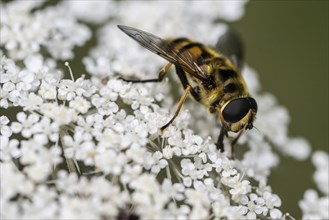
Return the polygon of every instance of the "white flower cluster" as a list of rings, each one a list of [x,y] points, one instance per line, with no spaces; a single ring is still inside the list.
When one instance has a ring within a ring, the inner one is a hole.
[[[299,203],[300,208],[302,209],[303,215],[303,219],[307,220],[308,219],[329,219],[329,153],[321,151],[315,151],[312,156],[312,161],[316,168],[316,172],[315,172],[313,177],[316,184],[318,188],[323,195],[322,197],[318,195],[317,191],[312,189],[308,189],[304,194],[304,198]]]
[[[78,23],[76,19],[72,14],[68,13],[65,7],[61,5],[54,7],[49,7],[43,10],[32,11],[43,3],[42,1],[15,1],[10,3],[0,5],[1,15],[0,23],[1,27],[1,47],[4,47],[10,57],[14,58],[16,60],[23,60],[30,56],[46,50],[53,58],[63,60],[73,58],[73,48],[76,46],[82,46],[91,36],[91,31],[84,25]]]
[[[192,38],[197,39],[207,44],[215,45],[219,35],[226,30],[226,26],[222,23],[214,23],[215,19],[237,20],[243,15],[245,1],[234,2],[228,4],[224,2],[194,1],[123,1],[110,9],[111,16],[113,20],[98,31],[99,41],[98,45],[92,52],[90,56],[84,59],[87,70],[94,75],[108,75],[111,71],[133,75],[136,77],[147,77],[145,71],[149,77],[156,77],[161,59],[144,50],[137,44],[125,36],[116,26],[118,24],[125,24],[130,26],[139,28],[163,37],[174,36],[188,36]],[[73,1],[69,1],[68,4],[75,5]],[[145,61],[149,61],[147,62],[153,65],[145,65]],[[102,7],[108,7],[109,2]],[[129,63],[129,65],[124,65],[124,63]],[[88,14],[95,14],[91,12]]]
[[[284,153],[302,160],[309,155],[309,145],[302,139],[288,138],[287,127],[289,120],[287,111],[277,104],[273,95],[261,92],[256,72],[247,67],[244,72],[251,93],[258,100],[259,110],[256,126],[260,131],[251,130],[239,140],[239,144],[248,146],[247,152],[238,161],[229,159],[229,146],[226,153],[219,153],[214,143],[219,130],[215,120],[197,103],[187,103],[175,121],[163,133],[159,130],[172,116],[169,110],[175,110],[175,101],[170,91],[177,90],[166,81],[158,84],[131,84],[118,79],[118,74],[147,78],[156,77],[161,63],[160,59],[139,47],[116,28],[116,24],[126,24],[165,36],[189,36],[207,43],[214,43],[219,34],[227,29],[224,24],[215,22],[216,19],[236,20],[242,16],[245,2],[207,1],[181,2],[147,1],[142,2],[126,1],[63,1],[54,6],[48,6],[30,1],[15,1],[1,5],[1,50],[0,106],[7,114],[0,117],[1,209],[1,219],[126,219],[130,218],[155,219],[219,219],[224,218],[231,219],[280,218],[284,216],[280,210],[281,200],[266,183],[272,168],[278,165],[279,156],[271,151],[272,146]],[[91,36],[90,24],[98,26],[97,45],[84,60],[88,75],[69,79],[63,78],[63,73],[56,66],[57,61],[77,56],[71,51],[77,46],[83,45]],[[323,191],[327,182],[323,178],[323,171],[319,171],[315,177]],[[225,145],[230,146],[229,139]]]
[[[106,85],[96,88],[92,81],[82,78],[75,80],[55,79],[45,87],[41,86],[46,82],[42,79],[34,83],[35,87],[30,87],[23,92],[17,91],[20,95],[15,99],[8,98],[6,108],[15,106],[24,107],[25,111],[19,110],[14,121],[10,121],[7,116],[1,116],[1,160],[2,178],[1,191],[5,192],[0,199],[4,218],[51,218],[97,218],[101,216],[117,217],[131,205],[134,214],[144,218],[172,218],[181,217],[197,219],[203,219],[208,216],[236,218],[262,216],[281,217],[282,213],[277,209],[281,204],[280,198],[268,189],[255,191],[252,186],[234,166],[233,162],[217,150],[211,139],[204,140],[187,128],[187,112],[177,119],[176,126],[172,125],[160,135],[159,128],[171,117],[154,99],[154,91],[146,89],[144,85],[132,85],[116,79],[109,79]],[[3,75],[8,75],[8,69],[18,69],[13,60],[3,57],[1,69]],[[62,168],[64,159],[73,162],[78,172],[70,174]],[[33,95],[41,100],[30,107],[20,101]],[[15,81],[9,80],[0,85],[4,86]],[[39,72],[31,72],[33,80]],[[17,138],[16,133],[22,136]]]

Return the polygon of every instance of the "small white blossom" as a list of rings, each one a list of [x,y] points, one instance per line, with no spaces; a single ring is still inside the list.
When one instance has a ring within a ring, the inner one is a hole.
[[[277,219],[282,217],[282,212],[278,209],[275,207],[280,207],[281,205],[281,200],[277,195],[267,192],[266,191],[263,195],[263,197],[265,201],[265,205],[268,209],[270,213],[271,218]]]
[[[89,73],[93,73],[94,76],[98,76],[102,77],[111,75],[112,74],[111,63],[109,59],[108,60],[105,56],[101,56],[96,58],[86,57],[83,60],[83,62],[86,67],[86,68]]]
[[[68,135],[63,136],[62,139],[63,144],[65,147],[65,152],[64,150],[65,155],[67,158],[71,158],[75,157],[77,153],[81,150],[81,145],[85,142],[90,140],[86,140],[84,135],[80,132],[76,132],[73,137],[72,137]]]
[[[38,133],[36,134],[45,136],[44,139],[48,139],[52,142],[54,143],[58,141],[59,135],[59,131],[60,129],[58,124],[47,117],[42,117],[38,124],[34,125],[37,127]]]
[[[24,63],[27,69],[32,72],[35,73],[41,71],[44,63],[43,57],[39,54],[34,54],[29,56],[24,59]]]
[[[163,157],[166,159],[171,159],[173,156],[173,152],[174,154],[173,149],[169,146],[171,145],[167,145],[163,150]]]
[[[38,4],[31,4],[12,2],[5,5],[1,5],[1,9],[2,13],[1,17],[2,39],[1,44],[5,46],[10,52],[10,56],[17,59],[23,59],[28,56],[36,53],[40,51],[42,47],[46,48],[49,53],[55,58],[64,59],[72,58],[73,56],[72,50],[74,46],[81,45],[88,39],[90,38],[90,30],[85,26],[80,24],[67,12],[65,4],[46,10],[40,10],[35,13],[30,12],[42,1],[38,1]],[[75,35],[71,35],[74,31]]]
[[[85,99],[82,97],[76,97],[74,100],[70,101],[69,106],[76,110],[77,111],[83,114],[86,113],[91,106],[90,102]]]
[[[115,175],[118,175],[123,172],[122,171],[124,166],[127,161],[127,156],[121,153],[117,153],[114,151],[109,149],[105,151],[96,152],[95,159],[95,166],[102,171],[107,174],[111,173]]]
[[[44,182],[50,173],[52,168],[51,165],[46,163],[46,164],[38,162],[32,165],[27,166],[24,170],[24,171],[30,179],[36,182]]]
[[[19,105],[24,106],[24,110],[26,111],[31,110],[29,111],[38,110],[43,102],[43,99],[39,96],[34,93],[29,93],[25,100],[22,96],[22,98]]]
[[[210,207],[210,202],[207,196],[207,195],[202,192],[192,189],[186,189],[186,193],[185,191],[187,201],[186,202],[192,206],[192,212],[190,215],[191,218],[196,219],[202,219],[206,218],[208,214],[208,210]]]
[[[42,81],[40,88],[38,92],[41,97],[47,100],[55,100],[57,96],[57,90],[55,85],[47,83],[46,81]]]
[[[245,213],[248,219],[256,219],[257,215],[267,212],[267,208],[264,207],[265,202],[263,198],[257,196],[256,194],[252,193],[248,196],[250,197],[244,196],[242,197],[240,201],[240,203],[246,206],[248,208],[244,210],[248,212],[246,213]]]
[[[222,180],[223,184],[227,185],[231,188],[229,191],[232,196],[232,199],[235,201],[239,201],[241,197],[245,195],[251,191],[251,186],[249,181],[240,179],[240,174],[236,174],[238,175],[230,176],[226,176],[228,177],[223,176]]]
[[[214,202],[212,206],[212,209],[214,213],[215,217],[219,218],[236,219],[245,219],[245,218],[239,209],[241,207],[229,206],[225,205],[227,204],[222,204],[218,202]]]
[[[80,20],[88,22],[97,23],[101,23],[105,21],[115,12],[116,6],[112,1],[101,1],[97,2],[91,1],[67,1],[69,2],[64,2],[63,5],[70,11],[67,13],[71,13],[75,16]],[[93,12],[97,11],[97,13]]]
[[[1,196],[2,201],[10,200],[18,194],[27,195],[25,196],[30,196],[33,192],[35,185],[28,179],[26,177],[23,173],[18,170],[12,162],[3,162],[5,163],[1,163],[1,193],[2,191]]]
[[[302,160],[306,159],[310,154],[311,150],[311,148],[308,142],[303,138],[293,138],[289,140],[285,143],[286,154],[287,153],[297,159]],[[298,151],[294,150],[297,149],[298,149]]]
[[[64,106],[58,106],[57,104],[53,103],[46,103],[41,105],[40,110],[45,116],[47,116],[53,120],[59,125],[68,124],[73,121],[75,121],[77,117],[77,113],[72,109],[70,109]]]
[[[67,100],[69,101],[73,99],[76,95],[76,91],[78,88],[78,87],[74,81],[70,80],[69,80],[63,79],[65,80],[61,80],[59,84],[58,94],[58,98],[62,100]]]
[[[178,206],[175,202],[170,202],[168,206],[168,210],[167,213],[165,213],[166,218],[171,218],[184,219],[188,219],[187,217],[190,212],[190,210],[189,206],[185,205]]]
[[[110,115],[118,111],[119,109],[118,105],[114,102],[109,100],[105,97],[102,97],[97,94],[95,95],[93,95],[91,99],[91,103],[96,107],[97,107],[98,111],[101,115]]]
[[[172,184],[171,180],[167,179],[166,179],[162,182],[162,186],[161,186],[163,191],[167,193],[166,194],[172,198],[176,201],[180,201],[184,199],[184,194],[185,188],[183,184],[179,183]]]
[[[265,184],[267,183],[265,181],[261,181],[260,180],[259,185],[256,190],[256,191],[258,195],[262,195],[266,192],[267,192],[271,193],[272,191],[271,187]]]
[[[127,184],[138,177],[139,177],[142,172],[142,168],[143,169],[141,165],[137,165],[137,164],[133,166],[124,166],[124,170],[121,176],[120,175],[120,179],[123,184]]]
[[[2,115],[1,117],[0,115],[0,134],[4,136],[9,137],[12,135],[12,131],[10,127],[7,125],[10,121],[9,120],[6,116]]]
[[[13,122],[11,125],[11,130],[15,133],[17,133],[22,132],[20,133],[24,136],[23,137],[27,138],[31,137],[32,134],[40,131],[36,125],[40,118],[39,117],[37,114],[33,114],[27,115],[23,112],[19,112],[17,115],[17,118],[18,122]]]
[[[328,195],[324,197],[319,197],[316,191],[309,189],[304,194],[304,198],[299,203],[299,205],[302,210],[303,214],[303,219],[307,220],[308,219],[329,219],[329,199]]]
[[[316,151],[312,156],[312,161],[313,163],[316,167],[316,172],[315,172],[313,177],[319,189],[326,195],[328,195],[329,193],[329,157],[328,153],[321,151]]]
[[[319,189],[324,195],[321,198],[316,191],[312,189],[309,189],[305,191],[303,200],[299,201],[299,207],[302,209],[303,219],[329,219],[329,211],[328,180],[328,169],[329,160],[328,153],[321,151],[316,151],[312,156],[312,161],[316,168],[313,178]]]
[[[5,136],[0,136],[0,159],[3,161],[9,161],[13,159],[13,158],[17,159],[18,158],[22,155],[21,150],[19,147],[19,141],[15,139],[9,139],[9,137]]]
[[[195,170],[195,167],[193,163],[192,164],[191,160],[187,159],[183,159],[181,162],[182,172],[182,174],[187,175],[191,175],[191,172],[192,174]]]
[[[152,155],[153,161],[154,159],[153,165],[151,169],[152,174],[153,173],[157,173],[156,174],[160,172],[161,169],[165,168],[168,164],[168,162],[164,159],[162,159],[163,157],[162,153],[158,151],[157,151]]]
[[[134,204],[138,204],[138,208],[136,211],[137,213],[147,217],[148,218],[155,218],[161,216],[162,209],[169,199],[168,195],[161,193],[161,189],[160,186],[153,175],[149,174],[143,174],[129,184],[134,191],[132,194],[132,201]]]

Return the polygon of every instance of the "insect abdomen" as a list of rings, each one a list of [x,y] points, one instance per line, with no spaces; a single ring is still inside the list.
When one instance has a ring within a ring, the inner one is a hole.
[[[193,55],[196,59],[198,65],[202,65],[205,63],[198,63],[199,62],[197,61],[202,62],[216,55],[218,55],[215,51],[210,51],[207,47],[202,44],[198,42],[196,42],[187,38],[178,38],[174,39],[169,39],[170,43],[170,47],[171,45],[176,52],[177,50],[177,56],[179,56],[183,54],[188,51],[189,53]]]

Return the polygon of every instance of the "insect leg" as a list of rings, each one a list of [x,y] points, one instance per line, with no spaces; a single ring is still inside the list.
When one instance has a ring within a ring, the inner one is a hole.
[[[189,85],[190,87],[190,85],[187,79],[186,74],[182,68],[181,66],[177,65],[175,65],[176,72],[185,90]],[[193,97],[197,102],[198,100],[199,102],[200,98],[199,94],[196,89],[191,87],[191,88],[190,92]]]
[[[224,152],[224,145],[223,140],[224,142],[224,137],[227,136],[227,132],[225,127],[223,126],[220,131],[216,145],[217,149],[221,151],[222,152]]]
[[[173,63],[169,63],[166,65],[160,70],[158,78],[142,80],[135,80],[129,79],[125,79],[121,77],[119,78],[122,79],[123,81],[135,83],[140,83],[157,82],[161,82],[163,79],[165,75],[168,71],[172,64]]]
[[[220,109],[221,108],[217,108],[217,113],[221,123],[221,128],[216,145],[217,149],[221,151],[222,152],[226,151],[225,150],[224,147],[224,143],[223,143],[225,135],[227,138],[228,136],[228,130],[229,130],[226,124],[225,123],[224,119],[222,115],[222,113]]]
[[[192,87],[189,85],[188,85],[184,92],[184,93],[180,99],[179,103],[174,115],[169,122],[160,128],[161,132],[162,131],[168,127],[174,120],[178,115],[184,102],[185,101],[188,94],[189,94]]]

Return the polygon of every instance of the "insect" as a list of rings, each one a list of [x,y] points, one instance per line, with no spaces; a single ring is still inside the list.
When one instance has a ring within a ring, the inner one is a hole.
[[[171,66],[174,65],[178,76],[184,88],[184,92],[179,102],[174,115],[168,123],[161,127],[162,131],[171,124],[178,115],[185,100],[189,94],[198,102],[203,104],[207,108],[209,113],[217,113],[221,124],[221,130],[216,145],[221,152],[224,152],[224,146],[223,141],[225,136],[228,137],[228,132],[233,132],[238,133],[237,137],[231,143],[233,156],[233,146],[244,131],[253,128],[253,123],[256,118],[257,108],[257,104],[254,98],[250,97],[245,81],[241,75],[242,61],[243,55],[242,44],[233,32],[228,32],[219,38],[217,45],[218,52],[215,50],[200,43],[187,38],[173,38],[163,39],[152,34],[138,29],[118,24],[118,28],[135,40],[142,46],[165,59],[169,62],[159,72],[158,78],[142,80],[132,80],[122,79],[126,81],[138,83],[161,82]]]

